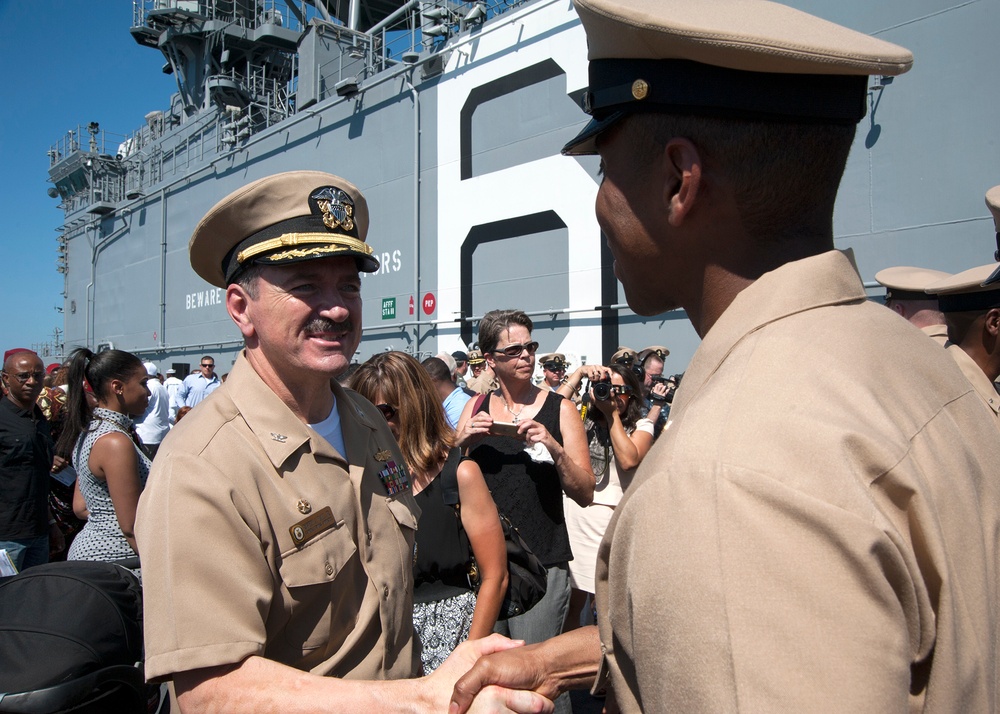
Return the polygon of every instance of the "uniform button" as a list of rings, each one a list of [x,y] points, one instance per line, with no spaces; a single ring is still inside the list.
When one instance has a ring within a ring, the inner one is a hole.
[[[383,591],[383,596],[387,599],[389,595],[389,590],[388,586],[384,586]]]
[[[325,571],[328,576],[332,575],[334,571],[334,569],[332,565],[328,562],[325,565]]]
[[[373,537],[370,529],[366,531],[366,535],[367,543],[371,545]]]

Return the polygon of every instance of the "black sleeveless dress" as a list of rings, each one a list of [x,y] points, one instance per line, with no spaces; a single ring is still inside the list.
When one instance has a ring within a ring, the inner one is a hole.
[[[572,560],[572,553],[564,518],[561,483],[554,463],[537,463],[524,451],[526,444],[523,440],[511,437],[492,435],[485,437],[470,449],[469,455],[479,466],[500,512],[506,515],[542,563],[548,567]],[[544,425],[555,440],[562,445],[559,417],[562,396],[552,392],[547,395],[544,403],[534,420]],[[489,411],[488,399],[484,399],[478,411]]]

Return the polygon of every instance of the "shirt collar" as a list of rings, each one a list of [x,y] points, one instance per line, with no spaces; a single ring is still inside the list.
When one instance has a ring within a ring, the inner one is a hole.
[[[791,315],[824,306],[864,302],[867,297],[856,267],[852,249],[841,251],[834,250],[785,264],[763,275],[740,293],[711,328],[694,355],[674,400],[674,408],[683,413],[684,402],[690,399],[721,365],[729,354],[742,339],[764,326]]]
[[[336,380],[330,380],[341,421],[341,427],[348,454],[341,455],[324,439],[295,416],[292,412],[260,378],[246,359],[245,353],[241,353],[233,367],[226,382],[220,389],[224,388],[275,467],[281,467],[288,458],[308,442],[310,451],[316,455],[351,463],[364,463],[364,453],[352,453],[355,445],[367,446],[368,435],[376,428],[369,418],[354,403]]]

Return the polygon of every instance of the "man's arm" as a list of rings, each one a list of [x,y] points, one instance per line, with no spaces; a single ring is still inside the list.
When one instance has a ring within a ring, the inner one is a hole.
[[[207,668],[174,674],[174,683],[182,714],[219,711],[292,714],[311,712],[398,712],[429,713],[446,711],[456,678],[482,656],[520,645],[497,634],[483,639],[464,643],[431,675],[418,679],[375,682],[337,679],[310,674],[257,656],[251,656],[239,664]],[[488,689],[473,708],[472,712],[552,712],[552,703],[536,693],[505,690],[494,687]]]
[[[475,699],[484,688],[493,685],[513,690],[533,691],[553,700],[561,693],[576,689],[589,689],[593,684],[601,658],[600,641],[596,625],[576,629],[540,643],[501,651],[482,657],[455,685],[448,714],[461,714],[469,710]]]

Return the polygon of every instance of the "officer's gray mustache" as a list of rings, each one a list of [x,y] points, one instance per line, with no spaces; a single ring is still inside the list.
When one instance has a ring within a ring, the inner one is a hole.
[[[340,322],[336,322],[326,318],[316,318],[305,325],[305,331],[310,332],[353,332],[353,325],[350,319]]]

